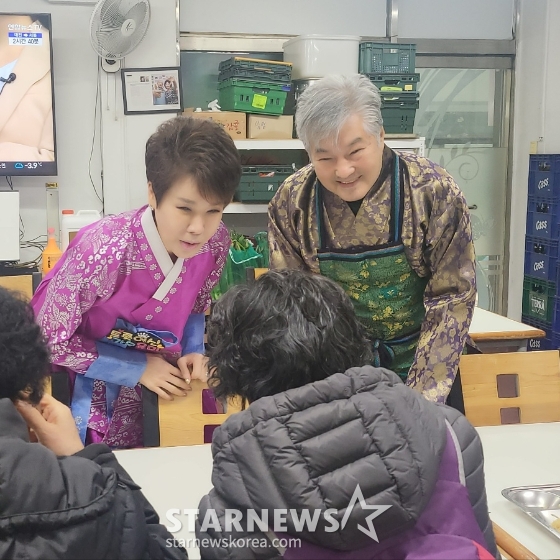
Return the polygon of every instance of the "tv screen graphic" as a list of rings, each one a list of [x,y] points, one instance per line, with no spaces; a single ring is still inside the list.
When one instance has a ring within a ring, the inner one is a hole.
[[[48,176],[57,174],[52,65],[51,22],[50,14],[38,13],[12,13],[0,12],[0,176],[34,175]]]

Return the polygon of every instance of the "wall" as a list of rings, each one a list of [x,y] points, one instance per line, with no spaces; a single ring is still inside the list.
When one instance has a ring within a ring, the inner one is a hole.
[[[102,89],[105,93],[106,100],[103,110],[104,141],[103,146],[103,162],[106,181],[105,189],[106,213],[115,213],[146,204],[146,182],[144,162],[144,153],[146,140],[161,122],[174,116],[170,114],[138,115],[124,116],[120,73],[114,74],[102,73]],[[178,0],[150,0],[151,8],[151,19],[147,34],[140,44],[123,62],[123,67],[138,68],[179,65],[178,26]]]
[[[59,175],[55,177],[15,177],[13,182],[21,197],[21,214],[25,227],[25,238],[30,239],[46,233],[46,204],[45,181],[58,181],[60,207],[79,209],[102,208],[90,182],[90,174],[99,191],[101,184],[100,120],[103,131],[103,171],[106,202],[105,209],[108,213],[118,212],[144,203],[145,187],[136,187],[130,195],[131,185],[146,184],[143,162],[144,143],[156,126],[171,115],[123,116],[120,74],[108,76],[101,71],[99,80],[100,110],[98,114],[95,146],[92,150],[98,71],[98,58],[90,45],[89,22],[94,5],[57,4],[42,0],[1,0],[0,11],[49,12],[52,16],[53,66],[55,90],[57,146]],[[178,64],[176,0],[151,0],[152,13],[150,25],[143,41],[124,61],[127,67],[174,66]],[[37,256],[23,253],[22,259]],[[0,177],[0,189],[7,187]]]
[[[511,39],[514,15],[514,2],[510,0],[471,0],[467,2],[463,0],[398,0],[399,17],[398,26],[398,37],[408,37],[418,39]]]
[[[207,32],[298,35],[303,34],[358,35],[369,37],[384,37],[386,33],[386,22],[387,0],[285,0],[281,3],[265,5],[261,0],[245,0],[241,3],[222,0],[207,0],[203,2],[192,0],[181,0],[181,12],[180,23],[181,31],[199,33]],[[394,5],[398,8],[398,24],[397,33],[400,37],[450,39],[511,39],[514,9],[514,0],[428,0],[397,0]]]
[[[560,73],[557,66],[557,54],[560,49],[560,36],[555,31],[560,23],[560,3],[556,0],[520,0],[520,15],[518,28],[513,120],[514,124],[512,152],[512,179],[509,280],[508,291],[508,316],[518,320],[521,316],[521,311],[524,253],[524,244],[527,198],[527,186],[530,142],[537,142],[538,153],[560,153],[560,110],[557,98],[560,85]]]
[[[260,0],[245,0],[241,2],[230,2],[223,0],[181,0],[180,29],[185,32],[225,32],[230,33],[294,35],[305,34],[386,36],[386,0],[303,0],[283,0],[282,2],[264,3]]]

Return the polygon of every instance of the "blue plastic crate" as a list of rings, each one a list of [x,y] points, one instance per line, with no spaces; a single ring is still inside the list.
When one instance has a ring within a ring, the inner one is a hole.
[[[549,350],[553,348],[553,335],[552,328],[550,323],[542,322],[530,317],[523,315],[521,321],[526,324],[542,330],[546,333],[544,338],[531,338],[527,340],[527,351]]]
[[[556,200],[560,197],[560,154],[539,154],[530,156],[528,189],[529,195],[544,198]]]
[[[525,274],[529,276],[537,279],[557,282],[558,245],[558,241],[551,241],[544,239],[534,238],[527,236],[525,244]]]
[[[526,235],[536,238],[544,238],[552,240],[557,240],[559,235],[559,212],[560,204],[556,201],[548,200],[529,196],[528,205]]]

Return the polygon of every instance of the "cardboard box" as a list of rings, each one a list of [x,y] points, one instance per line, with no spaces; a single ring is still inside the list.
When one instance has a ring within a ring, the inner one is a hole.
[[[184,115],[196,118],[207,119],[211,120],[223,126],[226,131],[234,140],[245,139],[247,138],[246,132],[247,128],[247,117],[246,113],[229,111],[208,111],[194,112],[193,108],[184,110]]]
[[[250,139],[292,139],[293,127],[293,116],[289,115],[276,116],[266,115],[248,114],[248,120],[247,137]]]

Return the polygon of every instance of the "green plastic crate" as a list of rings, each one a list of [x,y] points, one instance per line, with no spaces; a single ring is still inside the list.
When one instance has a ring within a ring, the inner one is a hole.
[[[273,197],[284,180],[294,173],[294,168],[291,166],[276,166],[265,165],[261,166],[243,166],[241,180],[234,199],[239,202],[269,202]]]
[[[419,94],[416,92],[400,92],[381,92],[382,102],[381,113],[382,113],[384,129],[386,133],[397,134],[409,134],[413,132],[416,111],[419,106]]]
[[[416,44],[412,44],[369,42],[360,43],[359,62],[359,72],[366,74],[378,73],[397,74],[402,74],[413,73],[415,69]]]
[[[400,74],[390,74],[380,73],[378,74],[367,74],[368,77],[373,84],[381,91],[416,91],[418,82],[420,81],[420,73]]]
[[[271,83],[258,82],[250,80],[229,79],[218,84],[219,96],[219,103],[222,110],[231,111],[240,111],[252,113],[279,115],[283,114],[287,96],[291,86]]]
[[[523,288],[522,314],[531,318],[551,324],[553,319],[554,309],[554,299],[556,295],[556,284],[553,282],[547,282],[524,276]]]
[[[414,109],[387,109],[382,111],[384,132],[388,134],[413,134],[416,110]]]
[[[284,84],[290,84],[291,80],[292,64],[283,62],[248,58],[242,57],[233,57],[224,61],[219,64],[219,82],[232,78],[247,80],[247,79],[262,82],[272,82]]]

